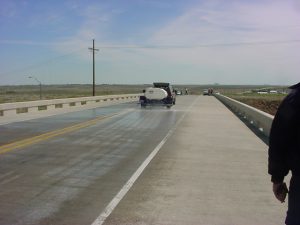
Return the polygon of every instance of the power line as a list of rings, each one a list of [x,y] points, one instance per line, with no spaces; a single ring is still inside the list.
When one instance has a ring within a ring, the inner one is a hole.
[[[6,72],[4,72],[0,73],[0,75],[4,75],[8,74],[15,73],[19,72],[33,69],[41,67],[48,64],[52,62],[54,62],[60,59],[65,58],[71,55],[73,55],[78,52],[84,49],[85,48],[81,48],[81,49],[76,50],[69,53],[52,58],[40,62],[35,64],[20,68]]]
[[[224,47],[239,46],[243,46],[264,45],[283,44],[296,43],[300,43],[300,40],[295,40],[272,41],[266,41],[246,42],[242,42],[222,43],[209,44],[189,45],[130,45],[126,46],[122,45],[118,46],[100,46],[100,48],[109,49],[170,49],[191,48],[197,48],[218,47]]]
[[[207,44],[184,45],[130,45],[126,46],[122,45],[117,45],[107,46],[109,45],[100,46],[100,48],[105,49],[182,49],[199,48],[220,47],[224,47],[245,46],[268,45],[290,44],[295,43],[297,44],[300,43],[300,39],[296,39],[292,40],[286,40],[268,41],[264,41],[242,42],[223,43]],[[41,67],[51,62],[54,62],[60,59],[65,58],[78,52],[84,49],[85,48],[81,48],[81,49],[76,50],[69,53],[52,58],[40,62],[35,64],[5,72],[0,73],[0,75],[5,75],[13,73],[21,72]],[[95,61],[94,55],[95,51],[97,51],[100,49],[95,49],[93,43],[93,48],[88,48],[93,51],[93,84],[95,81],[95,66],[94,59]]]

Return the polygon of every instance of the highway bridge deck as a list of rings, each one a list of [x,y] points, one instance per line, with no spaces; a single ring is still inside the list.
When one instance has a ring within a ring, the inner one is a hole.
[[[0,224],[26,224],[30,225],[45,224],[71,225],[112,224],[149,224],[258,225],[262,224],[277,225],[284,223],[286,204],[281,204],[275,200],[272,194],[270,179],[267,173],[267,146],[256,135],[219,101],[211,96],[179,96],[176,106],[170,110],[159,108],[140,109],[136,103],[129,103],[82,111],[8,124],[0,126],[1,137],[0,156]]]

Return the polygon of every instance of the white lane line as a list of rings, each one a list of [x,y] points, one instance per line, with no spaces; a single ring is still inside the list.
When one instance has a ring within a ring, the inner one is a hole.
[[[171,135],[173,134],[177,127],[179,125],[186,115],[195,104],[198,99],[197,97],[192,104],[188,108],[184,114],[177,122],[174,127],[170,130],[164,138],[156,147],[146,159],[140,166],[137,170],[122,188],[101,213],[92,224],[93,225],[102,225],[110,214],[111,214],[116,207],[123,198],[127,193],[144,170],[159,151],[166,142]]]
[[[10,171],[4,174],[0,175],[0,180],[8,176],[9,176],[14,173],[14,171]]]
[[[0,185],[3,185],[13,181],[19,178],[21,176],[19,175],[15,175],[15,176],[8,178],[7,179],[0,182]]]

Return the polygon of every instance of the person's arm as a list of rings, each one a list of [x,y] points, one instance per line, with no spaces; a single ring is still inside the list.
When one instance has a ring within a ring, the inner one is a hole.
[[[292,123],[293,115],[293,110],[285,99],[280,106],[274,118],[270,134],[269,143],[269,160],[268,171],[271,176],[271,181],[274,183],[282,183],[284,178],[287,174],[289,170],[287,164],[286,157],[291,139],[291,135],[290,135]]]
[[[295,109],[289,101],[289,97],[283,101],[278,110],[273,122],[270,135],[269,148],[269,158],[268,171],[271,176],[271,180],[273,183],[273,191],[275,196],[279,201],[284,202],[288,190],[285,183],[283,182],[284,178],[288,173],[289,169],[287,161],[287,156],[291,146],[295,140],[293,140],[294,135],[294,129],[296,117],[296,113]]]

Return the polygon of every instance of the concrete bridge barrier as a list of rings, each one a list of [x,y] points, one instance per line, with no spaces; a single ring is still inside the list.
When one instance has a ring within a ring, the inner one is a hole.
[[[24,102],[8,103],[0,104],[0,118],[2,118],[21,115],[33,113],[40,113],[59,110],[76,108],[91,107],[97,107],[103,105],[121,103],[134,101],[138,100],[140,94],[126,94],[122,95],[118,95],[96,96],[90,97],[70,98],[62,99],[44,100]]]
[[[234,112],[237,113],[242,116],[252,124],[260,130],[268,137],[269,137],[271,127],[274,116],[271,115],[255,108],[243,103],[220,94],[215,94],[214,96]]]

